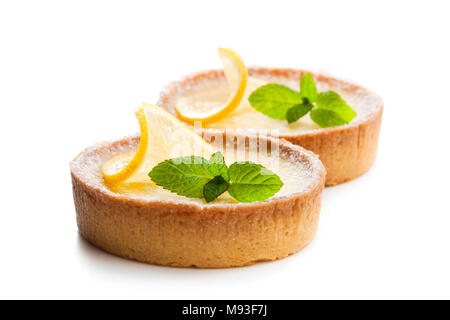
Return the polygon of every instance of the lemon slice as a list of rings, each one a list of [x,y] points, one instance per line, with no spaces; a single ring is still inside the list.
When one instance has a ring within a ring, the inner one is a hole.
[[[139,146],[136,152],[123,154],[114,157],[108,161],[103,165],[102,170],[105,182],[109,184],[115,184],[123,181],[152,183],[147,174],[154,166],[163,161],[171,158],[194,155],[208,158],[215,152],[214,148],[192,130],[166,111],[159,107],[151,104],[143,104],[135,111],[140,127],[141,134]]]
[[[184,103],[182,102],[178,103],[175,109],[180,119],[193,125],[195,121],[202,121],[203,126],[211,123],[216,122],[222,119],[237,108],[243,97],[246,89],[248,76],[247,68],[240,56],[237,53],[230,49],[224,48],[219,48],[218,53],[222,61],[225,75],[229,85],[229,97],[225,104],[209,103],[207,100],[194,103]]]

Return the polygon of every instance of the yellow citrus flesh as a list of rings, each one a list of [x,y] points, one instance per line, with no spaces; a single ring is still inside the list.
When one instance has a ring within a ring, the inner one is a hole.
[[[126,181],[128,185],[151,185],[152,183],[148,175],[152,168],[162,161],[177,157],[194,155],[208,158],[215,152],[214,148],[188,127],[166,111],[154,105],[148,104],[142,104],[136,111],[136,116],[139,122],[141,133],[140,142],[136,152],[117,155],[105,163],[102,168],[104,179],[108,185],[112,185]]]
[[[246,89],[248,76],[247,67],[239,55],[232,50],[227,48],[219,48],[218,52],[224,67],[224,71],[230,90],[228,98],[225,104],[208,103],[208,101],[198,101],[195,103],[179,103],[175,108],[179,118],[188,123],[193,124],[197,121],[201,121],[204,126],[219,121],[235,110],[237,108],[243,97]]]

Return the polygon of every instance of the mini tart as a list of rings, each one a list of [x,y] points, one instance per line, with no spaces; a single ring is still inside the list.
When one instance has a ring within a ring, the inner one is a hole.
[[[128,137],[112,142],[101,143],[86,149],[70,163],[78,228],[82,236],[94,245],[106,251],[119,256],[147,263],[184,267],[214,268],[244,266],[258,262],[280,259],[297,252],[312,240],[317,230],[321,201],[321,195],[324,187],[326,171],[316,155],[300,147],[287,142],[267,137],[224,136],[222,132],[215,132],[223,138],[223,145],[228,148],[235,148],[238,154],[245,154],[249,147],[251,138],[258,146],[267,145],[276,148],[280,161],[280,169],[284,164],[290,168],[290,181],[283,181],[285,184],[278,194],[262,202],[244,203],[229,203],[213,202],[208,204],[200,199],[192,199],[176,195],[172,198],[161,200],[112,192],[104,183],[101,171],[102,164],[115,155],[136,150],[139,143],[139,136]],[[293,188],[294,192],[282,192],[285,187]]]
[[[312,151],[318,155],[326,168],[327,172],[326,186],[331,186],[354,179],[369,170],[375,160],[383,108],[383,102],[381,98],[367,89],[355,84],[318,73],[311,72],[319,91],[333,90],[340,94],[356,112],[357,116],[348,125],[326,128],[320,128],[311,121],[308,114],[298,122],[290,125],[285,121],[269,119],[274,125],[271,129],[278,130],[277,137],[284,139]],[[222,70],[209,70],[185,77],[179,81],[172,82],[162,91],[158,104],[176,116],[175,107],[178,99],[193,92],[213,86],[226,85],[226,80]],[[310,71],[292,69],[276,68],[250,67],[248,71],[249,76],[265,82],[284,84],[299,91],[299,82],[302,75]],[[249,119],[244,126],[237,128],[231,126],[225,121],[202,129],[205,133],[214,129],[249,133],[259,129],[268,129],[258,127],[258,120]],[[299,130],[282,130],[286,128],[291,128],[296,125]],[[249,92],[243,98],[247,99]],[[261,113],[259,117],[265,117]]]

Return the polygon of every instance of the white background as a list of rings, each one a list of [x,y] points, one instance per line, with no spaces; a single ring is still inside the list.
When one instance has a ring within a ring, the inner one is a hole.
[[[449,128],[450,124],[450,23],[448,1],[235,1],[0,1],[0,131],[1,135],[0,180],[0,298],[268,298],[450,298]],[[139,130],[132,110],[141,102],[156,102],[162,85],[192,71],[222,67],[215,49],[221,45],[233,47],[249,65],[286,66],[322,71],[362,84],[384,97],[385,109],[376,164],[366,175],[352,182],[325,190],[318,234],[312,243],[298,254],[280,261],[242,268],[219,270],[179,269],[148,265],[127,261],[102,252],[83,241],[77,233],[68,162],[84,148],[96,142],[121,137]]]

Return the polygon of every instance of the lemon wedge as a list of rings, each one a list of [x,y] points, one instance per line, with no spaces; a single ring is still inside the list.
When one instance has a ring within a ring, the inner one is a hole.
[[[191,100],[187,103],[179,102],[175,109],[180,119],[193,125],[197,121],[201,121],[203,126],[211,123],[219,121],[225,117],[237,108],[243,97],[246,89],[248,76],[247,67],[239,55],[231,49],[225,48],[218,48],[218,54],[222,61],[226,78],[229,85],[229,96],[224,104],[210,103],[207,101],[199,101],[193,104]]]
[[[139,146],[136,152],[122,154],[114,157],[105,163],[102,168],[102,172],[106,183],[113,184],[125,181],[132,183],[152,183],[148,175],[152,168],[162,161],[177,157],[194,155],[208,158],[215,152],[214,148],[188,127],[166,111],[156,105],[148,104],[142,104],[135,112],[137,118],[139,123],[141,134]]]

